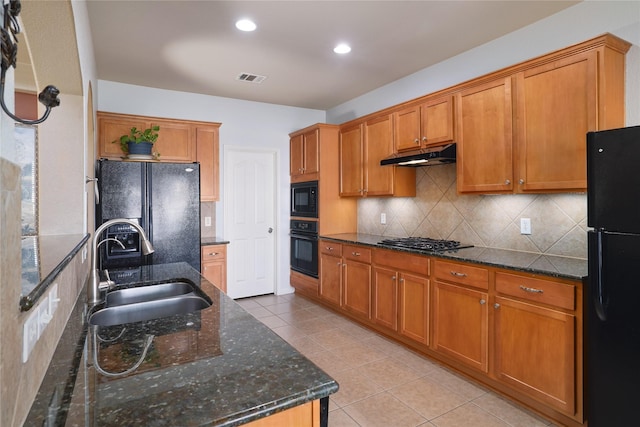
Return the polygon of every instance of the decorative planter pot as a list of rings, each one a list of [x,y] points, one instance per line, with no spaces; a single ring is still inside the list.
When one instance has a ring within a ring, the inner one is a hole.
[[[128,141],[128,151],[129,155],[151,155],[152,151],[153,144],[149,142],[144,142],[136,143],[132,141]]]

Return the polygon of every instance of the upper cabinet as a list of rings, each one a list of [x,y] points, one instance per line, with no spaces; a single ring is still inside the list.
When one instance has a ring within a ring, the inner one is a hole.
[[[453,96],[448,96],[432,98],[423,103],[416,105],[399,109],[393,113],[395,123],[394,136],[396,152],[424,148],[435,145],[443,144],[454,140],[454,129]]]
[[[112,113],[97,112],[98,128],[98,158],[105,158],[117,160],[122,160],[124,156],[119,143],[111,143],[119,140],[120,136],[129,133],[131,127],[143,129],[156,125],[160,127],[159,136],[152,150],[159,153],[158,161],[167,162],[199,162],[201,178],[201,201],[219,201],[219,131],[220,123],[179,120]]]
[[[304,133],[298,134],[290,138],[290,168],[291,182],[300,182],[305,181],[318,180],[319,165],[319,129],[315,128]]]
[[[360,122],[353,123],[340,128],[340,195],[344,197],[349,196],[415,196],[415,168],[399,168],[395,166],[380,166],[380,161],[394,153],[394,127],[392,114],[385,114]]]
[[[510,78],[504,78],[465,90],[456,94],[456,112],[458,128],[457,181],[458,192],[482,192],[509,191],[513,190],[512,177],[512,99]]]
[[[624,126],[624,56],[630,44],[610,35],[605,35],[587,42],[561,50],[493,74],[474,82],[469,82],[455,95],[458,151],[458,193],[528,193],[586,191],[586,132]]]

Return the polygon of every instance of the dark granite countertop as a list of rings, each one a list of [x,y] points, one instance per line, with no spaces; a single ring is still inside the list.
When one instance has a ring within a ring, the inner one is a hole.
[[[42,425],[46,421],[55,426],[115,426],[134,425],[157,426],[236,426],[307,402],[326,397],[337,391],[338,385],[334,380],[185,263],[177,263],[142,267],[131,270],[113,271],[119,286],[141,281],[155,282],[180,279],[199,284],[212,302],[212,306],[197,312],[148,321],[108,327],[88,326],[83,320],[86,316],[85,292],[81,294],[57,348],[37,397],[31,408],[26,425]],[[93,343],[97,343],[97,360],[101,369],[108,372],[122,372],[133,366],[142,356],[145,339],[150,335],[154,336],[143,363],[129,375],[113,377],[104,375],[94,366]],[[100,306],[89,309],[89,314]]]
[[[479,247],[466,248],[443,252],[425,251],[407,249],[381,245],[377,243],[387,238],[382,236],[356,233],[343,233],[345,234],[324,235],[319,238],[345,243],[353,243],[368,246],[425,255],[436,258],[442,258],[480,264],[519,271],[545,275],[567,279],[580,280],[587,275],[587,259],[565,257],[518,251]]]
[[[201,246],[212,245],[227,244],[231,243],[229,241],[224,239],[224,238],[217,236],[213,236],[215,237],[202,237],[201,240]]]

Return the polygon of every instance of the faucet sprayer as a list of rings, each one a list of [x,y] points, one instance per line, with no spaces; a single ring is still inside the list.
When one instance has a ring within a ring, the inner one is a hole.
[[[137,222],[127,219],[113,219],[104,223],[97,228],[93,236],[92,243],[92,251],[91,255],[92,261],[92,267],[87,291],[89,304],[94,304],[100,302],[100,274],[97,268],[97,249],[99,245],[108,239],[98,242],[98,240],[103,231],[109,227],[116,224],[128,224],[134,227],[139,233],[142,240],[141,245],[141,250],[143,255],[147,255],[154,252],[154,249],[150,241],[148,240],[144,231]]]

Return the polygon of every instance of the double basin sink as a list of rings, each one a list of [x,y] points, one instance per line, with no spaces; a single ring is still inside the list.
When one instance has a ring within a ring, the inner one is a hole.
[[[196,312],[211,306],[211,299],[194,284],[187,280],[177,280],[169,282],[154,284],[146,284],[109,291],[106,295],[104,307],[91,314],[89,318],[89,324],[97,326],[111,326],[152,320],[171,316]]]

